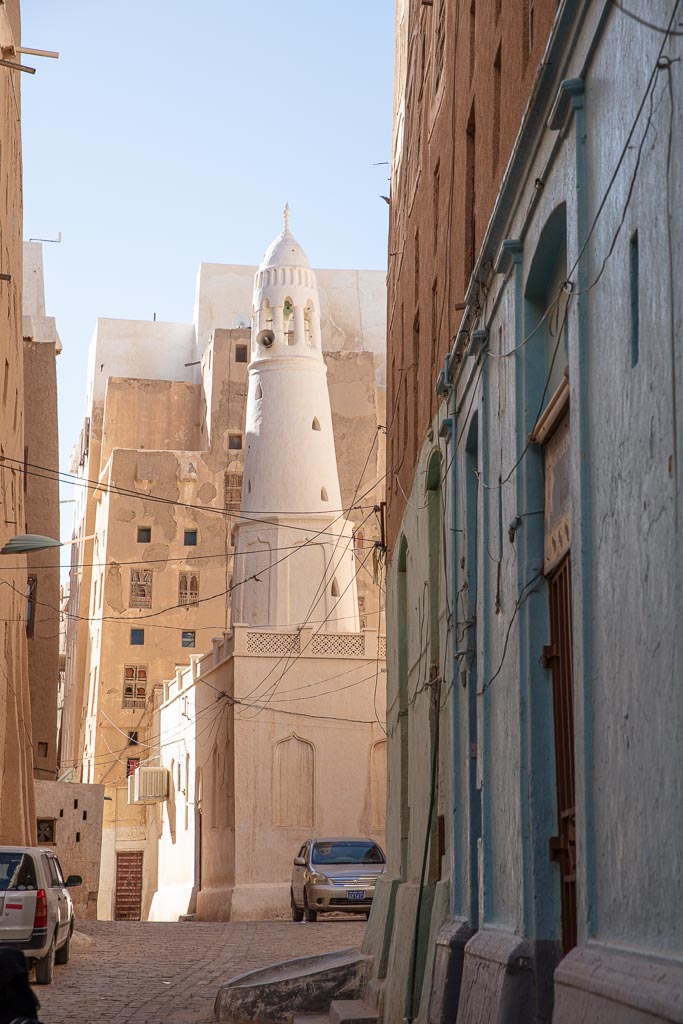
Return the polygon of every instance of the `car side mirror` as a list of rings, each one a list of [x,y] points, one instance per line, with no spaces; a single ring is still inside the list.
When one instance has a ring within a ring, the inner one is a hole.
[[[293,862],[295,866],[297,866],[304,867],[306,864],[306,860],[302,857],[298,856],[296,857],[295,857]]]
[[[65,883],[66,887],[71,887],[80,886],[82,883],[82,876],[73,874],[68,876]]]

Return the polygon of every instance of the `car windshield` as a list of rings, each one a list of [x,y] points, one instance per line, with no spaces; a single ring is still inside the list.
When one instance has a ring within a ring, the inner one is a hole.
[[[369,841],[350,841],[343,840],[332,842],[320,842],[314,844],[312,854],[312,864],[383,864],[385,860],[383,853],[377,845]]]
[[[32,890],[37,888],[35,869],[32,858],[27,854],[16,851],[0,851],[0,891]]]

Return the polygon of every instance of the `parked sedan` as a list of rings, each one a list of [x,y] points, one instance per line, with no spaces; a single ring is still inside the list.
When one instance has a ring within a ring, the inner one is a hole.
[[[0,947],[12,947],[23,950],[29,963],[35,963],[37,984],[51,984],[55,962],[63,965],[69,958],[71,937],[74,927],[74,910],[68,888],[82,883],[79,875],[71,875],[65,880],[58,860],[52,851],[44,848],[0,847]]]
[[[371,907],[377,878],[386,870],[386,860],[383,851],[373,840],[365,838],[318,838],[306,840],[294,859],[291,884],[291,908],[293,921],[316,921],[319,912],[363,912],[367,915]]]

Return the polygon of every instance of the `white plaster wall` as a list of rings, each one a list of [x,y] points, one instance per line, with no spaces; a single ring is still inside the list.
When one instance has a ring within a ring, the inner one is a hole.
[[[194,360],[194,328],[192,324],[167,323],[159,321],[147,321],[99,318],[90,345],[88,379],[88,408],[104,401],[108,377],[133,377],[158,380],[196,381],[196,368],[184,365]]]
[[[386,275],[384,271],[320,269],[315,271],[320,297],[323,350],[364,350],[379,354],[386,352]],[[201,263],[198,274],[194,316],[199,357],[207,345],[212,329],[239,327],[238,319],[251,317],[254,276],[258,267]]]

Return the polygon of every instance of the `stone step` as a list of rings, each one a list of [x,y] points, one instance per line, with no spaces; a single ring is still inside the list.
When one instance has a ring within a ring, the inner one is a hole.
[[[365,999],[333,1000],[330,1006],[330,1024],[355,1024],[355,1022],[366,1022],[366,1024],[375,1024],[379,1019],[379,1010]]]
[[[383,1006],[385,979],[372,979],[368,984],[366,992],[365,999],[371,1006],[377,1008],[381,1015]]]

